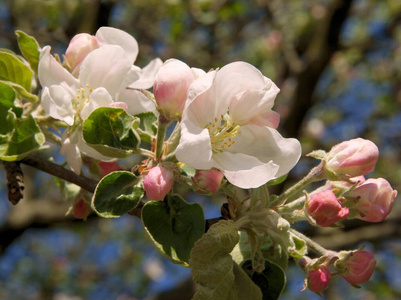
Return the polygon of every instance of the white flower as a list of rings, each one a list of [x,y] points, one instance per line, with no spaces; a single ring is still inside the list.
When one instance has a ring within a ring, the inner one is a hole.
[[[194,81],[189,88],[187,102],[183,114],[181,126],[181,139],[176,151],[177,159],[196,169],[205,170],[216,168],[222,171],[229,182],[241,188],[256,188],[271,180],[286,174],[298,162],[301,152],[301,147],[299,141],[295,139],[285,139],[276,131],[279,121],[279,115],[270,109],[274,106],[274,100],[279,90],[271,80],[263,76],[256,68],[245,62],[234,62],[217,71],[210,72]]]

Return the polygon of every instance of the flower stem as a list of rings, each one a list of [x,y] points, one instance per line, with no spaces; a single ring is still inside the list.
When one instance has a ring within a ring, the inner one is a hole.
[[[288,189],[277,198],[273,201],[272,206],[276,206],[283,205],[288,199],[291,196],[297,192],[301,190],[306,186],[313,182],[319,181],[324,179],[325,178],[324,173],[323,163],[320,163],[319,165],[315,167],[302,179],[294,185]]]
[[[165,136],[169,122],[167,119],[160,114],[159,116],[159,120],[157,132],[156,142],[155,159],[158,161],[160,161],[162,157],[163,151],[163,147]]]
[[[296,230],[292,228],[290,228],[290,232],[299,238],[305,241],[308,247],[309,248],[313,250],[315,252],[322,256],[325,255],[327,255],[330,251],[321,246],[308,237]]]

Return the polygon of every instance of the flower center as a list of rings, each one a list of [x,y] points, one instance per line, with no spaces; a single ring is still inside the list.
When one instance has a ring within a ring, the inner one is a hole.
[[[240,126],[233,122],[228,114],[220,115],[220,118],[215,117],[213,122],[209,122],[206,126],[209,132],[211,140],[212,151],[215,153],[220,153],[229,148],[236,143],[234,139],[237,135],[240,130]]]
[[[85,87],[77,89],[76,99],[72,99],[72,104],[73,108],[76,112],[77,115],[79,115],[82,110],[84,106],[84,105],[90,101],[90,96],[94,89],[90,88],[89,84],[86,84]]]

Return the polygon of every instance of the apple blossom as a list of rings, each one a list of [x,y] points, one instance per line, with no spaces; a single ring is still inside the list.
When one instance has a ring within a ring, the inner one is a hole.
[[[352,252],[342,252],[342,257],[336,261],[335,266],[340,275],[347,281],[352,284],[356,285],[368,281],[372,275],[375,269],[376,261],[373,254],[367,251],[354,251]]]
[[[145,192],[147,196],[153,200],[163,200],[167,194],[171,189],[174,183],[174,175],[172,171],[160,165],[159,165],[149,170],[149,173],[145,177],[143,183]]]
[[[331,274],[329,269],[326,265],[322,264],[323,265],[320,265],[316,268],[309,268],[307,275],[307,281],[309,290],[313,291],[314,292],[319,293],[326,289],[329,285],[331,277]]]
[[[346,218],[349,213],[349,209],[341,206],[335,194],[330,190],[325,190],[310,195],[310,196],[306,203],[306,211],[309,215],[313,217],[317,224],[323,227],[329,226],[336,222],[340,221]]]
[[[396,196],[397,196],[397,191],[392,189],[392,188],[388,181],[382,178],[376,179],[369,179],[359,185],[351,191],[345,194],[345,197],[348,201],[352,216],[369,222],[380,222],[384,220],[386,216],[390,213]]]
[[[222,172],[230,183],[242,188],[256,188],[271,180],[288,173],[298,160],[301,153],[301,149],[299,141],[295,139],[285,139],[276,131],[279,121],[279,115],[271,109],[274,104],[274,100],[279,90],[271,80],[263,76],[259,70],[245,62],[235,62],[225,66],[219,70],[210,72],[194,81],[189,88],[186,106],[183,112],[181,127],[181,138],[176,151],[177,159],[196,169],[203,170],[208,170],[214,167]]]
[[[187,92],[189,85],[194,81],[193,73],[187,64],[175,59],[168,59],[161,67],[156,75],[156,77],[153,89],[156,102],[157,102],[158,110],[168,119],[181,116],[187,97]]]
[[[93,50],[99,47],[99,42],[96,37],[86,33],[81,33],[74,36],[70,42],[65,54],[65,58],[71,70],[72,74],[77,75],[79,72],[79,68],[82,62],[89,53]]]
[[[348,140],[334,146],[327,155],[326,160],[326,168],[329,172],[333,172],[337,175],[347,175],[354,177],[367,174],[373,171],[379,156],[379,152],[377,146],[371,141],[360,138]]]
[[[217,170],[207,170],[203,171],[197,171],[195,175],[192,179],[196,188],[197,192],[199,192],[207,194],[213,194],[217,192],[220,188],[222,184],[222,181],[224,177],[223,173]]]

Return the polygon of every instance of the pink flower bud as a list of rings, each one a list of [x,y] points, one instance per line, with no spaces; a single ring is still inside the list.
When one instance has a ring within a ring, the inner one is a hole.
[[[143,182],[145,191],[147,196],[153,200],[163,200],[167,194],[171,189],[174,183],[174,176],[172,171],[159,165],[151,169],[145,178]]]
[[[346,255],[338,260],[335,264],[335,266],[340,275],[347,281],[352,284],[358,284],[363,283],[369,280],[373,273],[375,268],[376,262],[373,254],[367,251],[353,251],[350,255]]]
[[[121,168],[117,162],[111,162],[99,161],[98,164],[101,172],[103,176],[104,176],[112,172],[120,170]]]
[[[376,179],[368,179],[353,190],[345,195],[346,199],[352,200],[356,204],[350,206],[352,216],[370,222],[380,222],[384,220],[386,216],[390,213],[396,196],[397,196],[397,191],[392,189],[392,188],[388,181],[382,178]]]
[[[322,227],[326,227],[331,225],[336,222],[344,219],[348,216],[349,212],[348,208],[342,207],[334,193],[330,190],[324,190],[310,195],[310,199],[307,201],[306,212],[315,219],[316,223]]]
[[[80,199],[74,203],[73,206],[73,215],[77,218],[81,219],[86,220],[89,215],[91,212],[91,210],[89,204],[84,201],[83,199]]]
[[[199,192],[207,194],[213,194],[217,192],[221,186],[224,175],[220,171],[214,170],[207,170],[203,171],[197,171],[193,179],[195,186]]]
[[[326,170],[333,172],[337,175],[348,175],[352,177],[363,175],[365,175],[373,171],[379,156],[379,152],[377,146],[371,141],[360,138],[356,138],[336,145],[331,149],[326,158]]]
[[[79,67],[82,62],[89,53],[99,47],[99,43],[96,37],[86,33],[82,33],[74,36],[70,42],[65,54],[65,57],[68,63],[71,68],[73,75],[78,75],[79,71]]]
[[[187,96],[187,91],[189,86],[193,81],[193,74],[190,68],[184,63],[175,59],[169,59],[161,66],[157,74],[153,88],[154,95],[159,109],[166,117],[173,118],[181,115],[184,108]]]
[[[326,289],[328,286],[331,278],[331,274],[329,268],[325,265],[321,265],[316,269],[312,268],[308,270],[308,289],[314,292],[319,293]]]

